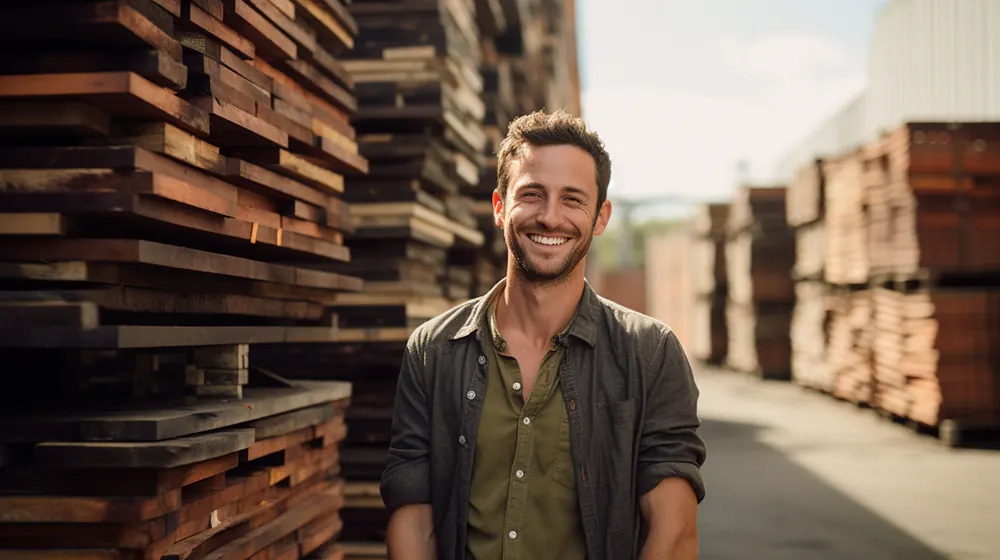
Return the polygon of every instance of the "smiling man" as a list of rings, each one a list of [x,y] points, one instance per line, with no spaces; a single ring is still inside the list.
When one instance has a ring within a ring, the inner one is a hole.
[[[586,258],[593,236],[602,234],[611,216],[611,203],[606,200],[612,165],[601,140],[578,117],[537,112],[512,121],[498,156],[498,185],[492,197],[496,224],[503,231],[508,249],[507,276],[486,295],[456,307],[416,329],[408,343],[398,381],[391,442],[380,491],[390,516],[387,541],[390,559],[487,560],[532,559],[695,559],[698,551],[697,508],[705,493],[700,471],[706,454],[697,413],[698,390],[682,346],[667,325],[598,297],[584,277]]]

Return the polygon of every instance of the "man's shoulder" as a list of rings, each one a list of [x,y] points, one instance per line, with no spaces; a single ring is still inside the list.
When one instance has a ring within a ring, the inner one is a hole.
[[[675,336],[670,326],[663,321],[622,305],[613,301],[598,295],[597,300],[599,304],[600,314],[604,319],[604,323],[611,332],[608,333],[613,340],[618,340],[622,342],[630,342],[641,346],[658,345]]]
[[[410,336],[408,344],[411,350],[425,350],[431,347],[437,346],[455,337],[468,322],[475,309],[485,296],[480,296],[458,304],[453,307],[426,321],[416,328]]]

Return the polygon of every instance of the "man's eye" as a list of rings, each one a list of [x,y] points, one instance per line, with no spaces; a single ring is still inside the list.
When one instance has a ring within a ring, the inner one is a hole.
[[[538,193],[531,192],[521,195],[524,197],[537,197],[539,196]]]

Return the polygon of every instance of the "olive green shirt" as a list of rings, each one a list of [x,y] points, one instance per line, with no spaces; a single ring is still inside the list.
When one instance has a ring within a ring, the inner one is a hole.
[[[487,315],[493,344],[485,343],[488,363],[488,379],[477,436],[469,500],[467,555],[476,560],[549,559],[574,560],[586,557],[585,541],[579,511],[570,446],[568,416],[563,399],[559,373],[565,347],[554,337],[540,367],[536,381],[528,400],[524,401],[521,372],[517,360],[507,352],[506,342],[495,325],[495,299]]]

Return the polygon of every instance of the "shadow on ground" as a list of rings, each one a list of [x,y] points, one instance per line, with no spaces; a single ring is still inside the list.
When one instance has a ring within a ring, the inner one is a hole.
[[[708,495],[699,510],[700,560],[736,559],[803,560],[942,560],[946,558],[861,505],[758,439],[762,427],[751,424],[705,420],[700,431],[708,445],[708,457],[703,469]]]

